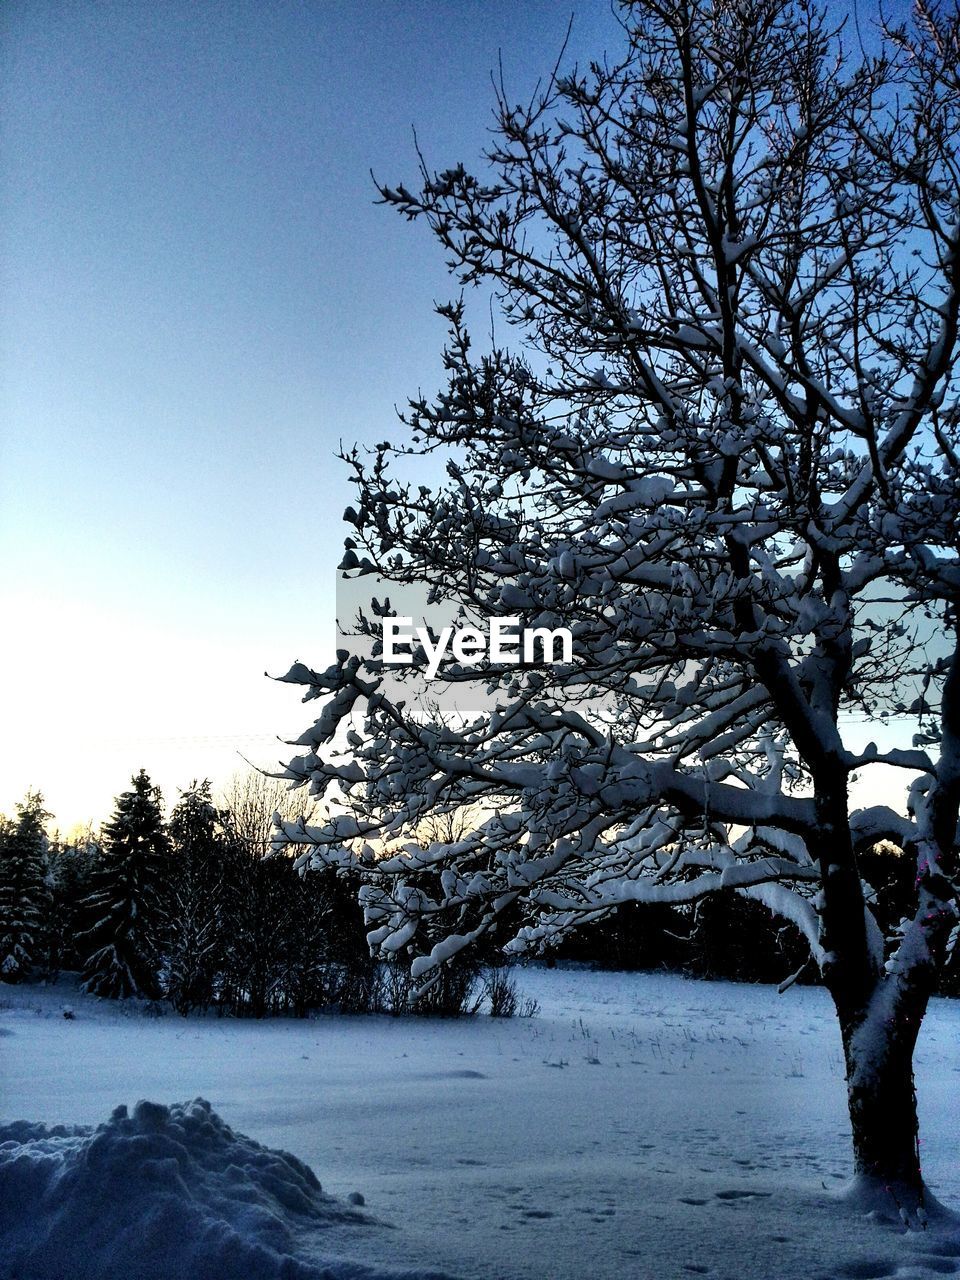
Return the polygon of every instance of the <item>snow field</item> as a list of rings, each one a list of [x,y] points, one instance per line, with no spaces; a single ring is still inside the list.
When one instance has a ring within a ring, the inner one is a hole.
[[[698,1274],[721,1280],[829,1280],[960,1274],[960,1236],[939,1229],[906,1234],[896,1225],[870,1220],[838,1199],[851,1170],[839,1039],[824,991],[796,987],[779,997],[773,988],[688,981],[677,977],[526,969],[519,982],[542,1006],[539,1018],[498,1022],[485,1018],[448,1022],[368,1017],[251,1023],[212,1018],[150,1017],[64,989],[5,989],[0,1010],[0,1117],[52,1124],[100,1124],[119,1102],[206,1097],[230,1131],[296,1154],[340,1201],[359,1191],[367,1204],[360,1215],[342,1205],[320,1225],[274,1207],[298,1257],[452,1273],[475,1280],[610,1280],[631,1277],[683,1280]],[[917,1069],[924,1166],[940,1200],[960,1207],[960,1165],[957,1160],[960,1004],[935,1000],[921,1036]]]

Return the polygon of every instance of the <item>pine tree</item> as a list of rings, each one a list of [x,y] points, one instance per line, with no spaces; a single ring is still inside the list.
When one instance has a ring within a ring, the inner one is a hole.
[[[44,821],[48,817],[43,808],[43,800],[40,792],[28,792],[23,802],[17,805],[17,820],[6,823],[0,835],[0,979],[15,983],[28,976],[42,957],[43,935],[49,893],[46,882],[46,857],[47,841],[44,832]]]
[[[102,850],[91,829],[67,842],[54,835],[47,856],[50,899],[46,947],[45,967],[52,976],[63,970],[76,970],[82,967],[77,935],[82,925],[82,902],[90,890],[92,873],[102,855]]]
[[[181,797],[170,818],[169,829],[172,845],[174,873],[165,903],[167,960],[165,986],[167,995],[178,1012],[185,1014],[193,1007],[206,1008],[214,998],[225,951],[224,861],[230,836],[227,826],[229,815],[218,810],[211,800],[209,780],[199,784],[195,780]]]
[[[85,926],[78,940],[84,956],[83,987],[91,993],[115,998],[131,996],[158,997],[164,884],[169,862],[169,840],[163,824],[160,793],[143,769],[132,779],[133,787],[117,797],[115,812],[104,828],[103,852],[91,878],[91,890],[82,903],[81,918]]]

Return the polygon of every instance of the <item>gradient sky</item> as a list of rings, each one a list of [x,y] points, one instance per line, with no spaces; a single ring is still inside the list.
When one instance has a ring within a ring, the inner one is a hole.
[[[350,486],[333,456],[338,440],[375,441],[391,431],[395,402],[438,383],[444,329],[431,304],[456,294],[428,232],[375,205],[370,169],[389,182],[416,179],[412,127],[437,167],[473,162],[486,142],[493,103],[489,77],[502,49],[507,82],[523,98],[559,53],[571,8],[554,0],[314,0],[306,3],[7,0],[0,10],[2,151],[2,453],[0,457],[0,565],[6,656],[0,675],[0,811],[8,812],[29,785],[41,788],[62,827],[105,815],[132,772],[144,765],[170,798],[195,775],[223,778],[242,764],[238,750],[265,765],[285,755],[275,736],[299,733],[310,720],[294,689],[264,680],[299,657],[317,666],[333,655],[335,574]],[[617,42],[618,29],[606,3],[588,3],[576,20],[571,52],[588,57]]]
[[[145,766],[170,799],[195,776],[223,780],[248,758],[266,766],[290,754],[275,738],[301,733],[311,718],[294,689],[265,680],[299,658],[319,666],[333,656],[335,578],[350,487],[334,453],[338,440],[371,442],[390,434],[394,403],[439,384],[444,327],[431,306],[456,294],[428,231],[375,204],[370,168],[389,183],[416,180],[412,126],[431,164],[473,164],[487,141],[492,105],[490,78],[501,50],[510,96],[525,98],[559,53],[571,10],[568,0],[202,0],[6,1],[0,10],[2,379],[0,469],[0,567],[6,659],[0,670],[0,811],[9,812],[28,786],[40,787],[62,828],[105,815],[132,772]],[[605,0],[579,3],[568,56],[582,60],[619,46],[620,30]]]

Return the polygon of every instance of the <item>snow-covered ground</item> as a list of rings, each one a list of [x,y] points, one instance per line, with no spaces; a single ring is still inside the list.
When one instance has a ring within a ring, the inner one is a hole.
[[[676,977],[526,969],[519,982],[542,1005],[539,1017],[505,1022],[483,1018],[449,1022],[374,1017],[252,1023],[213,1018],[146,1017],[64,987],[0,989],[0,1122],[24,1119],[49,1125],[101,1125],[121,1103],[132,1111],[106,1133],[139,1142],[137,1099],[173,1104],[202,1095],[229,1128],[226,1140],[215,1115],[208,1128],[219,1144],[216,1161],[198,1147],[179,1157],[190,1196],[223,1201],[210,1179],[259,1144],[291,1152],[314,1170],[326,1194],[267,1230],[260,1266],[248,1248],[244,1276],[320,1276],[307,1259],[352,1259],[379,1272],[445,1273],[480,1280],[611,1280],[622,1277],[806,1280],[960,1274],[960,1233],[908,1232],[863,1217],[836,1197],[851,1172],[839,1041],[824,991],[796,987],[779,997],[773,988],[690,981]],[[920,1038],[918,1081],[925,1170],[939,1199],[960,1209],[960,1002],[935,1001]],[[259,1183],[236,1194],[282,1220],[286,1191],[276,1206]],[[366,1202],[359,1214],[331,1204],[358,1191]],[[302,1262],[277,1270],[276,1258],[287,1246]],[[142,1190],[124,1147],[130,1194]],[[31,1133],[49,1154],[56,1138]],[[339,1263],[327,1275],[364,1274]],[[72,1150],[89,1138],[60,1135]],[[30,1211],[41,1225],[41,1193]]]

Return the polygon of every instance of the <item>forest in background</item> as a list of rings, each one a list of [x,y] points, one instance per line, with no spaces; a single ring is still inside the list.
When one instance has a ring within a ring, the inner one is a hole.
[[[63,972],[77,972],[83,989],[98,996],[147,1000],[159,1011],[166,1003],[179,1013],[210,1009],[233,1016],[305,1016],[324,1010],[455,1015],[486,1010],[497,1016],[534,1012],[521,998],[493,937],[443,968],[429,989],[419,993],[402,954],[389,961],[370,956],[358,894],[361,878],[355,870],[326,867],[303,875],[295,868],[296,850],[274,851],[270,843],[274,812],[289,807],[286,786],[256,772],[237,777],[216,801],[208,781],[186,787],[165,819],[161,793],[142,769],[102,827],[69,841],[47,833],[49,819],[40,792],[28,792],[13,818],[0,817],[0,979],[8,983],[54,979]],[[777,983],[818,980],[799,935],[762,905],[729,890],[688,906],[626,902],[602,920],[568,935],[546,953],[547,963],[576,962],[609,969],[672,971],[698,977]],[[886,924],[896,924],[912,892],[908,861],[888,841],[860,852],[865,875],[878,886],[876,908]],[[940,993],[960,995],[957,966],[946,968]]]

